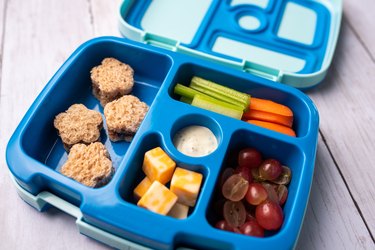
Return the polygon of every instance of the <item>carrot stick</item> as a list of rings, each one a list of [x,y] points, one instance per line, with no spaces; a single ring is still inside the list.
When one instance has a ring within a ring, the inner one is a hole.
[[[266,112],[273,113],[288,117],[293,117],[293,113],[291,109],[290,108],[286,106],[269,100],[252,97],[251,96],[250,102],[249,109],[262,111]]]
[[[243,120],[258,120],[268,122],[275,123],[286,126],[291,128],[293,123],[293,116],[286,116],[275,113],[268,112],[259,110],[255,110],[251,109],[250,110],[244,113],[242,117]]]
[[[266,128],[281,133],[295,137],[296,137],[296,135],[294,131],[290,128],[285,126],[269,122],[267,122],[256,120],[248,120],[247,122],[251,124],[252,124]]]

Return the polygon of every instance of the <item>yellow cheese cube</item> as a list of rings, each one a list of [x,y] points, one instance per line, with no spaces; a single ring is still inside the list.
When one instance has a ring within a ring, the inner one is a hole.
[[[173,175],[171,182],[170,189],[174,193],[178,196],[178,202],[192,207],[195,206],[196,200],[199,193],[203,177],[202,174],[192,171],[177,167]]]
[[[159,147],[153,149],[146,152],[144,158],[143,166],[142,167],[143,171],[147,176],[150,180],[152,182],[156,180],[163,184],[165,184],[170,181],[174,170],[176,166],[175,162]]]
[[[171,209],[177,201],[177,196],[166,187],[158,181],[154,181],[146,192],[137,203],[138,206],[142,207],[159,214],[166,215]]]
[[[185,205],[178,203],[176,203],[169,212],[168,215],[174,218],[180,219],[184,219],[187,218],[189,207]]]
[[[137,186],[134,190],[133,192],[136,199],[139,200],[141,198],[151,185],[152,184],[148,177],[146,176]]]

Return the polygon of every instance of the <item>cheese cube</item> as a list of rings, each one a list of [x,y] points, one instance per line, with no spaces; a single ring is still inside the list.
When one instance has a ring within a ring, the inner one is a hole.
[[[192,171],[177,167],[173,175],[171,182],[170,189],[174,193],[178,196],[178,202],[191,207],[195,206],[196,200],[199,193],[203,177],[202,174]]]
[[[143,171],[147,176],[150,180],[152,182],[156,180],[163,184],[165,184],[170,181],[176,166],[175,162],[159,147],[153,149],[146,152],[144,158],[143,166],[142,167]]]
[[[176,203],[169,212],[168,215],[174,218],[180,219],[184,219],[187,218],[189,207],[185,205],[178,203]]]
[[[166,187],[158,181],[154,181],[146,192],[137,203],[138,206],[142,207],[159,214],[166,215],[171,209],[177,201],[177,196]]]
[[[136,199],[139,200],[141,198],[151,185],[152,184],[148,177],[146,176],[137,186],[134,190],[133,192]]]

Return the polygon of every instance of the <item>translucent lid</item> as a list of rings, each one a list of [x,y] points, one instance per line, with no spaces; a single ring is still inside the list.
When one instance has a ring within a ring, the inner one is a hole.
[[[307,88],[315,85],[323,79],[331,62],[336,44],[341,21],[342,9],[342,0],[246,0],[125,0],[120,9],[120,30],[123,36],[138,41],[155,45],[179,52],[190,54],[219,62],[226,65],[279,82],[299,88]]]

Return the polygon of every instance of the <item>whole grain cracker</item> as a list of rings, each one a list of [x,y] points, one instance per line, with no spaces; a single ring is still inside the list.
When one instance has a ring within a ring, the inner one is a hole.
[[[149,108],[146,103],[142,102],[136,97],[132,95],[126,95],[107,104],[104,109],[104,114],[106,121],[108,129],[108,134],[111,141],[115,141],[122,140],[131,141],[134,135],[137,131],[147,112]]]
[[[69,151],[71,147],[75,144],[79,143],[83,143],[87,144],[98,141],[100,138],[100,131],[103,126],[103,121],[102,117],[100,113],[96,111],[88,109],[82,104],[73,104],[68,110],[57,115],[54,120],[54,127],[57,129],[66,150]]]
[[[134,84],[134,77],[133,79],[134,72],[132,68],[127,64],[123,63],[115,58],[109,57],[102,60],[101,64],[95,67],[90,71],[93,88],[93,92],[94,96],[98,99],[103,107],[108,103],[118,98],[131,92]]]
[[[68,156],[68,159],[62,167],[60,172],[64,175],[77,181],[87,186],[92,187],[100,187],[108,183],[112,177],[114,170],[109,154],[107,150],[103,144],[99,142],[95,142],[88,145],[82,144],[77,144],[72,147]]]

